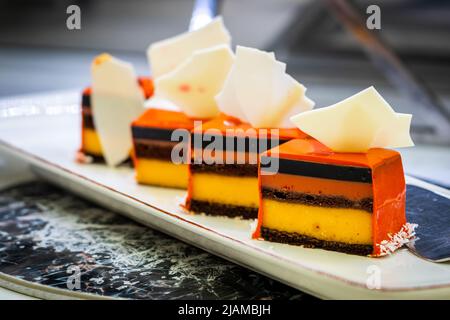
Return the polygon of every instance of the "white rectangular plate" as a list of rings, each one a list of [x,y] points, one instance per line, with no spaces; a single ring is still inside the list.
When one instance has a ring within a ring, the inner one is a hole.
[[[185,192],[180,190],[143,186],[135,184],[133,169],[125,166],[113,169],[100,164],[78,165],[74,160],[80,141],[79,92],[69,92],[62,94],[0,101],[0,152],[6,152],[24,160],[31,165],[33,170],[50,181],[125,215],[139,222],[169,234],[184,241],[321,298],[346,299],[365,299],[450,298],[450,263],[431,263],[417,257],[404,248],[391,256],[380,258],[371,258],[255,240],[250,239],[252,222],[235,219],[188,214],[181,209],[180,204],[184,202]],[[408,183],[424,187],[450,198],[449,191],[409,177]],[[378,288],[369,289],[378,283]]]

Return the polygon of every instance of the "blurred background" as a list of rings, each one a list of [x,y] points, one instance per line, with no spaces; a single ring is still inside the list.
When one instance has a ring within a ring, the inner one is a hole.
[[[450,0],[387,0],[383,1],[299,0],[220,0],[218,10],[233,38],[233,45],[239,44],[274,51],[278,59],[287,63],[289,73],[308,88],[308,95],[321,107],[332,104],[373,84],[398,112],[414,114],[412,130],[414,140],[421,145],[440,146],[435,156],[439,158],[448,153],[450,144]],[[90,83],[90,62],[96,54],[106,51],[133,63],[139,74],[145,75],[151,73],[144,52],[150,43],[181,33],[188,29],[194,5],[192,0],[96,0],[1,0],[0,5],[0,97],[66,89],[79,89]],[[66,26],[66,7],[76,3],[81,9],[81,30],[68,30]],[[373,3],[381,8],[381,30],[368,30],[365,25],[368,15],[365,10]]]

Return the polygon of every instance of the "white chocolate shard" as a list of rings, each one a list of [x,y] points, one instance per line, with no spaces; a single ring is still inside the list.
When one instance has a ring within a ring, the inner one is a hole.
[[[128,158],[132,147],[131,122],[141,114],[144,110],[144,96],[142,91],[138,84],[135,72],[131,64],[112,57],[107,54],[102,54],[95,59],[92,66],[92,110],[95,127],[98,134],[102,148],[103,155],[108,166],[116,166]]]
[[[310,110],[314,107],[315,104],[314,101],[309,98],[305,96],[301,101],[290,110],[284,118],[280,126],[278,127],[283,128],[289,128],[294,126],[290,118],[295,115],[305,111]]]
[[[236,76],[235,73],[236,73],[235,68],[232,68],[229,73],[225,81],[222,89],[215,98],[217,105],[220,110],[228,115],[233,116],[241,121],[246,122],[246,117],[241,109],[235,93],[234,86],[234,80]]]
[[[155,95],[169,100],[179,107],[186,115],[195,118],[210,118],[218,115],[219,111],[216,102],[214,98],[221,89],[232,65],[234,58],[233,54],[228,45],[220,45],[214,47],[195,51],[186,61],[181,64],[174,70],[158,78],[155,83],[156,90]]]
[[[412,115],[396,113],[377,91],[374,87],[370,87],[358,93],[331,106],[299,114],[291,117],[291,121],[301,130],[319,141],[334,151],[339,152],[366,152],[372,148],[392,148],[413,146],[414,144],[410,136],[409,132]]]
[[[224,25],[221,17],[217,17],[206,25],[196,30],[184,33],[174,37],[151,44],[147,50],[147,56],[151,67],[153,79],[155,79],[175,69],[180,64],[190,57],[197,50],[224,44],[229,46],[231,41],[230,34]]]
[[[250,123],[254,128],[278,128],[293,127],[293,124],[288,121],[289,117],[296,113],[309,110],[314,106],[313,102],[305,96],[306,88],[286,73],[286,65],[276,60],[274,54],[251,48],[237,46],[235,61],[222,89],[216,98],[220,111],[228,115],[238,118],[242,121]]]

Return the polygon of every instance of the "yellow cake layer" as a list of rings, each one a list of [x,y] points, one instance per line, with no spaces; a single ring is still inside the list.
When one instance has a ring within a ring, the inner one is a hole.
[[[93,155],[102,156],[102,149],[99,137],[96,131],[92,129],[88,128],[83,128],[83,147],[82,145],[83,151]]]
[[[140,183],[144,184],[178,188],[187,188],[188,176],[188,164],[175,164],[170,161],[142,158],[138,158],[135,164],[136,176],[136,180]]]
[[[352,244],[372,244],[372,214],[366,211],[355,209],[318,207],[295,203],[290,203],[273,200],[263,199],[263,227],[286,232],[292,232],[316,238],[320,240],[342,242]]]
[[[224,204],[257,208],[259,200],[258,189],[258,179],[255,177],[236,177],[205,173],[196,173],[191,176],[192,181],[191,198],[197,200],[206,201]]]

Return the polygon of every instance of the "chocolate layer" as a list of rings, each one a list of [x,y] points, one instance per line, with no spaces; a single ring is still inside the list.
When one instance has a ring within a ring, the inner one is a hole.
[[[295,192],[284,190],[262,187],[261,191],[263,198],[266,198],[284,202],[300,203],[302,204],[314,206],[336,208],[348,208],[364,210],[370,213],[373,213],[373,198],[365,198],[358,200],[352,200],[342,196],[311,194]]]
[[[88,114],[84,114],[82,115],[83,119],[83,127],[93,129],[95,130],[95,126],[92,115]]]
[[[240,217],[244,219],[256,219],[258,215],[258,208],[254,208],[242,206],[227,205],[223,204],[213,203],[206,201],[202,201],[190,199],[187,206],[189,210],[199,213],[204,213],[208,215],[215,216]]]
[[[171,161],[171,153],[173,148],[176,143],[158,143],[158,140],[152,141],[143,141],[135,140],[134,145],[135,155],[140,158],[153,158],[163,160]]]
[[[210,164],[212,165],[204,164],[195,164],[191,163],[190,168],[191,172],[196,173],[209,173],[223,175],[231,176],[235,176],[242,177],[240,176],[257,177],[258,175],[258,166],[255,164]]]
[[[279,158],[279,167],[277,172],[281,173],[313,177],[349,181],[369,183],[372,183],[371,169],[366,167],[346,166],[334,165],[321,163],[301,161],[291,160],[292,159]],[[273,172],[274,168],[267,165],[278,159],[264,156],[261,160],[261,170],[267,172]]]
[[[263,227],[261,227],[261,235],[264,239],[269,241],[282,243],[296,245],[301,245],[308,248],[318,248],[326,250],[336,251],[351,254],[366,256],[372,254],[373,250],[373,245],[351,244],[339,242],[329,241],[322,240],[304,235],[276,230]]]
[[[217,150],[223,151],[224,149],[229,152],[233,151],[236,152],[255,152],[260,153],[279,145],[289,140],[277,139],[262,139],[250,137],[226,136],[222,134],[213,135],[209,134],[204,134],[194,133],[192,135],[191,144],[192,148],[200,147],[195,144],[196,141],[201,141],[201,148],[204,149],[212,143],[219,146],[220,146],[221,144],[222,148]],[[223,141],[220,143],[216,143],[217,139],[221,139]],[[228,148],[228,146],[233,146],[232,148]]]

